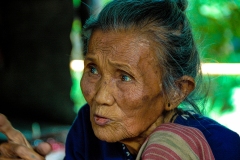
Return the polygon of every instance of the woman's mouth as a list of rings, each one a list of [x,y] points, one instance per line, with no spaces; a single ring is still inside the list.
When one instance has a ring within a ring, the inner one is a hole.
[[[107,118],[96,115],[94,115],[94,120],[97,125],[103,126],[110,122],[111,120]]]

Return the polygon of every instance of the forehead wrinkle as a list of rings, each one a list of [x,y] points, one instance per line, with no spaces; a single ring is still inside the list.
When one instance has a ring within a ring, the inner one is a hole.
[[[95,54],[100,52],[101,54],[106,53],[111,53],[115,51],[116,50],[115,47],[114,47],[110,45],[109,46],[106,40],[103,40],[105,39],[101,37],[97,37],[91,40],[93,41],[89,44],[89,51],[93,53],[91,54]]]

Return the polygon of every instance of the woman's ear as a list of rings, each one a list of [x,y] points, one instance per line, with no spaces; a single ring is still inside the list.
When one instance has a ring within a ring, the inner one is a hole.
[[[177,89],[171,91],[171,93],[169,95],[169,100],[167,104],[166,102],[165,110],[169,111],[175,109],[190,93],[194,90],[195,86],[195,81],[192,77],[188,76],[183,76],[176,81],[175,80],[175,84],[177,88]]]

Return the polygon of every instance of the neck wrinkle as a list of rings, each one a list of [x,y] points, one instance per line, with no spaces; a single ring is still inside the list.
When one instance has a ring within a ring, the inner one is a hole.
[[[177,109],[175,109],[170,111],[169,111],[164,114],[164,116],[160,116],[156,121],[155,123],[150,126],[147,130],[148,131],[144,131],[141,135],[136,138],[127,139],[119,142],[124,143],[125,145],[129,151],[132,155],[137,155],[142,145],[150,134],[159,126],[163,123],[173,123],[176,117]]]

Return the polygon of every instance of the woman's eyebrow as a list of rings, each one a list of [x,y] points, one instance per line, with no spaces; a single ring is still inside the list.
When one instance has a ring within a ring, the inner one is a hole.
[[[109,61],[109,65],[110,64],[118,68],[123,68],[124,69],[131,70],[132,67],[127,63],[121,63],[114,61]]]
[[[96,60],[96,58],[91,56],[86,56],[84,59],[84,61],[91,61],[95,62]]]
[[[117,69],[121,70],[133,76],[137,74],[135,73],[138,71],[134,70],[134,67],[130,67],[132,66],[127,63],[121,63],[113,61],[109,61],[109,63]]]

